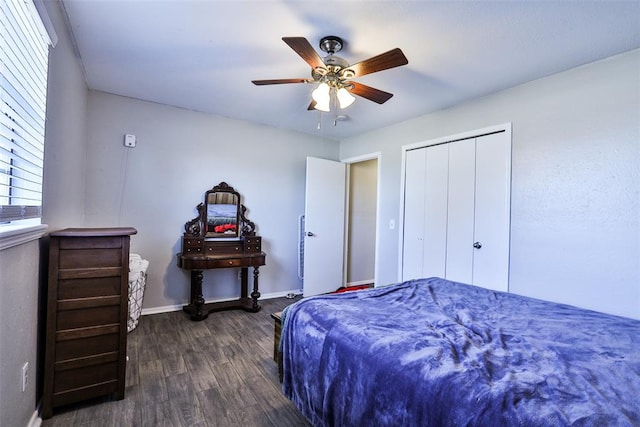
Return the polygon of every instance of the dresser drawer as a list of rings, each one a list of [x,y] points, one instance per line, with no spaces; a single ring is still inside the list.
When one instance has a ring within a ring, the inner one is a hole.
[[[58,331],[110,324],[118,324],[120,320],[120,305],[110,306],[87,308],[82,309],[62,310],[58,312],[56,327]]]
[[[185,247],[182,251],[186,254],[198,254],[202,253],[202,247]]]
[[[211,242],[209,241],[205,243],[205,254],[210,255],[223,255],[242,254],[242,242],[238,241],[226,242]]]
[[[183,244],[184,248],[202,247],[204,242],[204,239],[200,238],[184,238],[183,240]]]
[[[200,238],[189,238],[185,237],[183,240],[183,253],[188,254],[199,254],[203,252],[204,239]]]
[[[221,259],[219,260],[210,260],[208,264],[209,268],[221,268],[240,267],[244,264],[242,259]]]
[[[251,237],[246,237],[245,240],[245,251],[248,253],[258,253],[262,251],[261,244],[261,237],[253,236]]]
[[[61,279],[58,281],[57,298],[59,300],[85,298],[92,298],[116,295],[120,295],[121,287],[121,276],[112,276],[110,277],[87,278],[79,279]]]
[[[122,266],[122,252],[120,248],[89,248],[85,249],[80,249],[60,250],[59,255],[59,270],[72,269],[80,269],[91,268],[93,269],[109,267],[118,267]]]
[[[60,393],[66,391],[77,389],[95,384],[99,384],[109,382],[115,383],[118,378],[118,364],[115,362],[105,363],[100,365],[90,366],[86,366],[78,368],[59,371],[55,373],[54,393]]]
[[[55,362],[59,362],[71,359],[75,359],[82,358],[98,354],[102,354],[117,351],[119,350],[119,333],[112,333],[79,338],[59,341],[56,348],[55,358]]]

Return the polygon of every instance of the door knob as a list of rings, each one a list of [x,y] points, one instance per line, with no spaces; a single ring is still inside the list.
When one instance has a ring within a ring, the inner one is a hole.
[[[480,242],[475,242],[473,245],[474,248],[479,249],[483,246],[482,245]]]
[[[306,235],[310,237],[314,236],[314,233],[310,232],[307,232]]]

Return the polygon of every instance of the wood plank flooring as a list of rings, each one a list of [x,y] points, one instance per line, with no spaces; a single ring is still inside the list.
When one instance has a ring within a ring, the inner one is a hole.
[[[290,401],[282,395],[276,365],[272,358],[274,325],[271,313],[280,311],[295,300],[280,298],[261,301],[262,308],[260,312],[229,311],[210,314],[207,320],[192,323],[182,311],[141,317],[138,327],[128,335],[128,361],[125,399],[120,401],[104,398],[56,409],[52,418],[43,421],[42,427],[65,426],[142,426],[192,427],[197,426],[255,426],[260,427],[311,426]]]

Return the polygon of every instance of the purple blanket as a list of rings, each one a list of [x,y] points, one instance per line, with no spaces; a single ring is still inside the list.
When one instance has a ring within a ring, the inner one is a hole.
[[[282,346],[284,375],[283,391],[314,426],[515,426],[548,426],[565,425],[588,426],[640,426],[640,321],[494,291],[432,277],[371,290],[307,298],[288,307],[283,314]]]

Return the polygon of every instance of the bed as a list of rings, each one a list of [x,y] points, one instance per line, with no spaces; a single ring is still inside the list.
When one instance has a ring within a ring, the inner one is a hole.
[[[283,367],[283,392],[314,426],[496,426],[500,425],[545,426],[565,425],[588,426],[640,426],[640,321],[490,290],[437,278],[428,278],[369,290],[306,298],[286,308],[282,316],[281,346]]]

